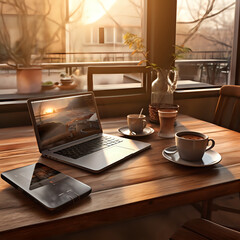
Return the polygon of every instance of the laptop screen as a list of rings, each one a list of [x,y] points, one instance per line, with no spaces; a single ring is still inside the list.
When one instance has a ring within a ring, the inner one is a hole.
[[[92,135],[102,132],[100,123],[95,105],[94,99],[92,94],[84,94],[80,95],[62,97],[40,100],[35,100],[31,101],[35,123],[35,130],[38,137],[39,148],[42,150],[48,149]]]

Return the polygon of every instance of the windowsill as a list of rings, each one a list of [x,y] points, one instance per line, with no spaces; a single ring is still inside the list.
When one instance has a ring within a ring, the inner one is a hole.
[[[190,80],[178,80],[177,85],[176,96],[185,96],[187,99],[190,96],[197,97],[206,95],[209,96],[209,94],[216,94],[221,86],[216,86],[206,83]],[[78,90],[80,89],[65,90],[57,88],[51,90],[47,90],[32,94],[21,94],[17,93],[17,89],[0,89],[0,102],[11,101],[21,101],[26,100],[29,98],[37,97],[54,96],[58,95],[76,93],[82,91],[86,91],[87,87],[88,86],[84,86],[83,89]],[[126,82],[126,78],[124,83],[115,80],[115,83],[111,83],[111,89],[117,90],[118,89],[125,89],[137,88],[141,87],[139,79],[133,79],[130,74],[130,82]],[[109,89],[109,82],[113,79],[111,74],[107,79],[105,75],[103,79],[102,78],[96,79],[99,82],[104,81],[108,83],[101,84],[103,83],[98,84],[94,83],[94,90],[104,90]],[[124,77],[129,77],[127,75]]]
[[[25,103],[27,99],[32,98],[40,97],[57,95],[75,93],[80,91],[78,89],[68,90],[54,90],[42,91],[38,93],[26,94],[19,94],[16,89],[1,89],[0,92],[0,103],[1,105],[5,103],[5,101],[9,102],[14,101],[19,101],[23,102],[25,99]]]
[[[181,99],[198,98],[214,97],[218,97],[219,95],[219,91],[220,87],[216,86],[214,87],[209,88],[195,89],[180,89],[176,90],[174,95],[174,99]]]
[[[7,91],[8,94],[0,95],[0,120],[0,128],[4,127],[17,126],[30,125],[31,123],[28,113],[27,103],[27,99],[30,98],[42,96],[47,96],[55,94],[55,95],[64,94],[69,94],[78,92],[80,90],[74,89],[74,90],[56,91],[52,94],[51,90],[42,92],[37,94],[16,94],[16,89],[12,89]],[[174,100],[181,100],[187,99],[185,100],[196,98],[194,99],[200,98],[217,97],[219,94],[219,88],[210,88],[206,89],[199,89],[177,90],[174,95]],[[114,102],[110,95],[109,99],[112,105],[114,105],[115,101]],[[102,104],[99,100],[101,106],[99,106],[101,110],[106,103]],[[118,104],[122,104],[119,101],[118,99]],[[123,105],[126,106],[126,104],[124,101]],[[97,99],[100,100],[102,99]]]
[[[43,91],[38,93],[30,94],[18,94],[16,90],[17,89],[7,89],[5,90],[0,90],[0,105],[22,104],[26,103],[27,99],[32,98],[57,95],[76,93],[80,91],[82,91],[77,89],[69,90],[55,90]],[[199,98],[207,97],[211,97],[218,96],[220,87],[216,86],[213,86],[209,88],[203,88],[193,89],[195,88],[187,89],[178,89],[175,91],[174,98],[177,99]]]

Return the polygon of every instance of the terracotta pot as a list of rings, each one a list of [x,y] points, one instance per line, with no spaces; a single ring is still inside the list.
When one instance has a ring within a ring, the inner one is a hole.
[[[41,91],[42,79],[42,72],[41,68],[20,68],[22,69],[17,69],[17,87],[18,93],[34,93],[39,92]]]
[[[149,118],[150,122],[156,123],[160,123],[159,122],[158,110],[163,109],[170,109],[179,110],[179,105],[175,104],[150,104],[149,107]]]

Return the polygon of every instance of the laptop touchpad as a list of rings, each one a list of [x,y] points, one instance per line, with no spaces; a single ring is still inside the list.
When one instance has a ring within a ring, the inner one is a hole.
[[[112,146],[114,147],[111,147],[95,153],[87,155],[78,160],[77,159],[79,165],[83,167],[88,168],[94,171],[99,171],[110,165],[111,165],[130,156],[136,152],[136,150],[117,146]]]

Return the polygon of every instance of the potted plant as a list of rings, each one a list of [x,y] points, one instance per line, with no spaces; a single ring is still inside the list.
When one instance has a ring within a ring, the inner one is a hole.
[[[151,104],[169,103],[173,103],[173,92],[175,91],[177,82],[177,72],[174,66],[174,61],[182,57],[182,55],[191,51],[191,49],[186,47],[182,46],[175,45],[175,52],[173,55],[173,60],[168,68],[164,68],[153,63],[148,60],[148,53],[145,48],[142,38],[134,34],[130,33],[126,33],[124,36],[124,44],[128,45],[130,49],[133,49],[132,55],[136,53],[142,54],[143,58],[138,64],[140,65],[145,63],[147,68],[150,68],[157,73],[157,78],[153,81],[152,85],[152,89]]]
[[[12,68],[16,69],[17,83],[18,93],[32,93],[41,91],[42,79],[41,60],[51,44],[55,43],[59,36],[58,36],[64,25],[57,22],[50,18],[51,8],[50,2],[46,0],[38,1],[20,0],[22,1],[5,0],[0,3],[0,7],[1,11],[0,16],[0,63],[5,63]]]

